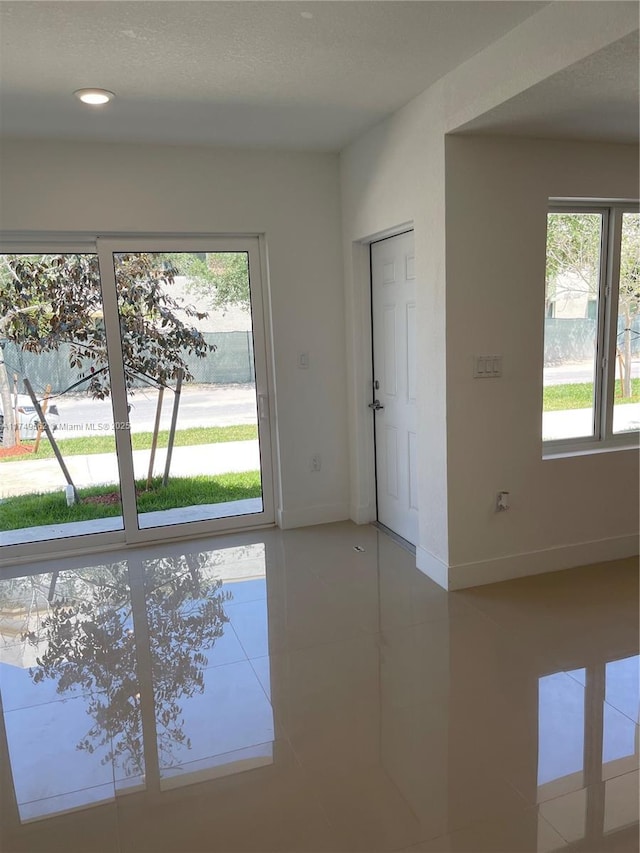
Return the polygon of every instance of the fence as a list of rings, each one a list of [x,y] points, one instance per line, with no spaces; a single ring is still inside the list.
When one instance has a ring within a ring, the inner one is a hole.
[[[545,319],[544,338],[544,360],[545,366],[550,366],[593,359],[597,330],[596,319],[587,319],[553,318]],[[631,340],[632,356],[637,357],[640,353],[640,316],[636,316],[633,320],[631,326]],[[618,341],[622,341],[622,333],[624,329],[624,318],[618,318]]]
[[[217,333],[203,333],[207,343],[215,345],[216,350],[205,357],[187,356],[185,360],[195,383],[210,384],[240,384],[251,383],[255,380],[252,332],[221,332]],[[54,393],[63,392],[87,373],[69,366],[69,344],[62,344],[58,350],[38,354],[25,351],[13,343],[5,342],[4,347],[4,356],[10,376],[17,372],[21,393],[24,378],[28,378],[36,391],[42,392],[49,383]],[[138,385],[145,385],[144,381],[139,381]],[[77,390],[82,391],[82,384]]]

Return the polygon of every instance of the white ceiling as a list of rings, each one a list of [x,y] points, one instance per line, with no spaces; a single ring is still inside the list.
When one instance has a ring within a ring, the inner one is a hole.
[[[524,92],[464,126],[464,132],[521,135],[536,137],[601,140],[625,143],[637,142],[640,136],[639,83],[639,39],[636,31]]]
[[[338,150],[356,135],[408,101],[433,82],[538,11],[545,2],[405,2],[401,0],[335,2],[331,0],[218,2],[185,0],[156,2],[1,0],[0,5],[0,130],[4,135],[331,150]],[[71,94],[81,87],[102,87],[116,92],[117,100],[101,110],[83,107]]]

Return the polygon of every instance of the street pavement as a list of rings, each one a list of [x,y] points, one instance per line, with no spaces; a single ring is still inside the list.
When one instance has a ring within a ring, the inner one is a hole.
[[[560,411],[551,411],[543,414],[543,429],[542,433],[544,441],[588,436],[593,434],[593,413],[591,408]],[[640,429],[640,403],[620,405],[614,408],[614,432],[622,432]]]
[[[593,381],[594,375],[594,371],[593,360],[580,363],[549,366],[545,367],[543,373],[543,384],[546,386],[564,384],[583,383]],[[631,369],[632,377],[636,378],[640,377],[640,358],[632,361]]]
[[[177,428],[220,426],[253,423],[257,422],[255,385],[227,385],[223,386],[189,385],[183,387],[180,399]],[[93,400],[85,394],[69,394],[54,398],[60,414],[60,424],[55,437],[64,438],[113,433],[113,416],[111,399]],[[158,390],[142,387],[129,396],[130,409],[129,418],[132,432],[152,431],[156,413]],[[174,397],[172,391],[166,391],[164,395],[160,429],[168,429],[170,424]]]

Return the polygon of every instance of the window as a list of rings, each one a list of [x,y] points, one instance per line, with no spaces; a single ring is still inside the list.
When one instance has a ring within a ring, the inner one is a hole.
[[[640,214],[636,203],[588,203],[560,201],[551,204],[547,219],[542,436],[550,449],[593,449],[604,446],[627,445],[640,427]]]

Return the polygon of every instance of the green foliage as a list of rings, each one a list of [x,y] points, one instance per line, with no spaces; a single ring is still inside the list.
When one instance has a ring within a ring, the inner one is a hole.
[[[640,213],[625,213],[623,217],[621,255],[620,282],[620,300],[623,311],[630,319],[640,312]]]
[[[544,387],[543,398],[543,412],[590,408],[593,404],[594,391],[592,383],[573,383],[569,384],[561,384]],[[615,387],[615,405],[640,402],[640,378],[634,378],[632,382],[632,395],[627,397],[622,397],[622,389],[620,380],[616,380]]]
[[[594,298],[598,291],[601,230],[601,215],[593,213],[567,213],[553,212],[548,214],[547,225],[546,295],[549,300],[556,298],[560,279],[564,277],[563,290],[585,293]]]
[[[58,254],[38,256],[18,255],[1,255],[0,317],[3,336],[28,351],[40,353],[57,349],[64,342],[71,345],[68,363],[88,376],[87,389],[92,397],[102,399],[110,393],[98,258],[95,254]],[[169,266],[158,263],[157,256],[149,253],[124,253],[115,257],[121,332],[127,384],[131,390],[136,379],[142,376],[165,386],[183,370],[185,380],[191,379],[184,357],[187,353],[203,357],[213,350],[198,330],[183,319],[202,319],[207,315],[188,305],[184,305],[170,295],[176,271]]]
[[[260,497],[262,493],[260,471],[249,471],[209,476],[201,475],[188,478],[171,478],[166,487],[162,487],[160,478],[153,478],[151,491],[145,491],[146,481],[139,481],[138,509],[140,513],[169,509],[177,507],[219,503]]]
[[[145,492],[146,480],[137,481],[139,512],[146,512],[253,498],[261,495],[260,471],[238,473],[180,478],[170,478],[167,487],[161,487],[159,478],[154,480],[151,491]],[[61,491],[54,493],[34,493],[0,500],[0,530],[11,530],[34,526],[65,523],[117,516],[121,514],[120,502],[106,504],[81,502],[70,507],[67,506],[65,494]],[[88,497],[111,494],[118,490],[116,485],[102,486],[78,489],[80,500]]]
[[[546,292],[547,307],[551,302],[558,302],[564,297],[583,295],[589,300],[598,297],[602,251],[602,217],[600,213],[586,212],[553,212],[548,214],[547,221]],[[640,311],[640,214],[627,211],[622,213],[620,252],[620,269],[618,303],[618,320],[622,322],[622,329],[617,333],[616,348],[622,371],[624,398],[631,398],[631,371],[636,333],[632,326]]]
[[[250,301],[248,257],[245,252],[217,252],[200,254],[188,253],[168,253],[163,256],[170,265],[175,268],[177,274],[187,278],[187,290],[210,308],[224,311],[233,305],[249,311]]]
[[[547,218],[547,241],[546,286],[547,299],[553,299],[557,294],[558,283],[561,276],[569,277],[563,285],[569,291],[585,293],[594,298],[598,292],[601,240],[601,216],[596,213],[571,213],[551,212]],[[640,311],[640,214],[625,211],[622,222],[622,232],[619,297],[621,311],[632,317]]]

